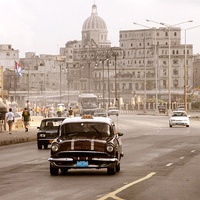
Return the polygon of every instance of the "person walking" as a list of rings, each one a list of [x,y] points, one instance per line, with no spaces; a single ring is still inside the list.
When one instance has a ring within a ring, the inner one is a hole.
[[[9,128],[9,134],[13,133],[12,132],[12,128],[15,118],[14,117],[14,113],[12,112],[12,108],[9,108],[9,112],[6,113],[6,120],[8,124]]]
[[[24,124],[25,132],[28,132],[28,127],[30,119],[30,112],[26,109],[28,108],[24,108],[23,112],[22,113],[23,120]]]

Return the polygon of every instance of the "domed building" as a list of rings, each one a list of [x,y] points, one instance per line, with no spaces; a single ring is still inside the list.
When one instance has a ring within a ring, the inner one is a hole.
[[[105,22],[102,18],[98,16],[97,10],[97,6],[94,4],[92,7],[92,11],[91,16],[86,19],[83,24],[82,29],[82,47],[85,48],[90,48],[94,47],[95,48],[99,48],[110,47],[111,45],[110,41],[107,40],[108,30],[107,32],[107,27]]]

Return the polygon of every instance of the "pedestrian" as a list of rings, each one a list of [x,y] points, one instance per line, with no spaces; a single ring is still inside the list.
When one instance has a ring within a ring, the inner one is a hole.
[[[73,117],[73,111],[71,107],[70,108],[68,112],[69,116],[69,117]]]
[[[9,108],[9,112],[7,113],[6,114],[6,120],[8,124],[9,128],[9,134],[13,133],[12,132],[12,128],[15,118],[14,117],[14,113],[12,112],[12,108]]]
[[[25,132],[28,132],[28,127],[30,119],[30,113],[27,108],[24,108],[23,112],[22,113],[23,120],[24,124]]]

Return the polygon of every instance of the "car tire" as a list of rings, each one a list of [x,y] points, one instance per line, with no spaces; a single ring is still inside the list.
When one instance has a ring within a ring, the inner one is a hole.
[[[41,151],[42,147],[42,142],[41,144],[38,140],[37,145],[38,149],[40,149]]]
[[[120,170],[120,164],[119,162],[116,166],[116,172],[119,172]]]
[[[111,175],[115,175],[116,171],[116,164],[115,164],[111,165],[111,166],[107,168],[107,174]]]
[[[186,127],[189,127],[189,125],[186,125]]]
[[[54,169],[50,163],[50,174],[53,176],[57,176],[59,171],[59,169],[55,168]]]

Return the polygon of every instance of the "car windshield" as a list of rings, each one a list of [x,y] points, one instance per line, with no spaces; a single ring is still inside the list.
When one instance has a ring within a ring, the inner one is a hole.
[[[186,117],[188,115],[184,112],[173,112],[172,117],[177,117],[175,116],[182,117]]]
[[[58,119],[60,120],[43,120],[41,123],[40,129],[43,130],[47,131],[48,130],[57,130],[59,125],[62,123],[62,120]]]
[[[81,122],[77,123],[69,123],[62,125],[61,132],[61,137],[65,138],[66,139],[100,139],[109,137],[111,134],[109,125],[105,123],[100,123],[84,122]]]

